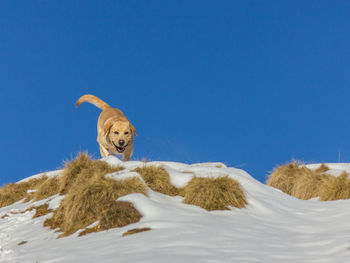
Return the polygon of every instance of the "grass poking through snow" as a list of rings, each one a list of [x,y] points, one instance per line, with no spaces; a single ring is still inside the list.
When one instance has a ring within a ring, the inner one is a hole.
[[[350,199],[350,178],[348,174],[344,172],[340,175],[336,177],[334,176],[330,176],[325,180],[323,180],[323,184],[319,191],[320,200],[323,201],[328,201],[344,199]]]
[[[122,180],[117,180],[105,177],[106,174],[124,169],[120,167],[113,167],[102,161],[98,160],[94,161],[84,154],[80,154],[78,158],[67,164],[60,182],[60,193],[65,194],[65,198],[61,202],[59,207],[54,213],[53,217],[46,220],[44,225],[53,229],[58,228],[63,232],[60,237],[67,236],[74,233],[80,229],[84,229],[98,220],[98,227],[87,229],[84,234],[108,229],[114,227],[118,227],[137,222],[142,217],[131,203],[115,201],[120,197],[132,193],[146,193],[146,189],[144,183],[139,179],[134,177]]]
[[[184,190],[185,193],[184,198],[184,203],[196,205],[209,211],[214,210],[228,210],[230,206],[241,208],[245,207],[247,203],[245,195],[239,183],[235,180],[227,176],[226,177],[212,178],[204,178],[194,177],[187,185]]]
[[[278,167],[274,171],[269,177],[267,181],[267,185],[277,188],[286,193],[300,199],[305,200],[317,197],[319,197],[321,201],[326,201],[344,199],[350,199],[350,178],[348,174],[344,172],[341,176],[332,176],[326,173],[330,169],[324,163],[317,169],[313,170],[308,168],[304,165],[300,165],[294,161],[292,163]]]
[[[59,188],[59,181],[58,177],[55,176],[48,179],[38,186],[33,194],[33,199],[36,201],[45,199],[56,194],[58,194]]]
[[[155,191],[171,196],[182,195],[182,189],[179,189],[171,184],[170,182],[170,178],[168,173],[164,168],[155,166],[142,166],[144,167],[139,167],[135,169],[135,172],[139,173],[142,177],[146,183],[148,187]]]
[[[65,168],[62,175],[60,180],[59,191],[60,194],[63,195],[67,193],[72,185],[79,183],[84,183],[84,181],[88,180],[93,177],[96,176],[102,177],[106,174],[122,170],[124,169],[121,167],[113,167],[105,162],[98,160],[92,160],[88,155],[84,153],[80,153],[77,158],[70,162],[65,162]]]
[[[122,227],[137,222],[141,219],[141,215],[135,208],[131,203],[122,201],[114,201],[105,204],[102,208],[101,213],[98,217],[99,222],[97,226],[91,228],[87,228],[78,235],[82,236],[89,233],[103,231],[112,228],[118,227]]]
[[[35,218],[43,216],[48,214],[52,212],[54,210],[47,208],[49,207],[48,204],[42,204],[44,205],[36,206],[32,206],[21,212],[21,213],[25,213],[25,212],[34,210],[35,208],[36,212],[32,218]]]
[[[10,205],[25,198],[29,202],[30,198],[28,194],[28,190],[33,190],[39,185],[46,180],[47,180],[47,176],[43,176],[39,178],[34,178],[24,182],[16,183],[11,183],[4,186],[0,189],[0,207],[2,207]]]

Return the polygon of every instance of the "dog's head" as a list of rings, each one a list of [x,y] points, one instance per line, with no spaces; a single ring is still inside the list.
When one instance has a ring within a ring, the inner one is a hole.
[[[104,125],[104,130],[106,137],[107,140],[114,146],[118,153],[122,154],[128,146],[132,144],[133,142],[133,135],[137,136],[135,127],[129,122],[128,121],[110,120]]]

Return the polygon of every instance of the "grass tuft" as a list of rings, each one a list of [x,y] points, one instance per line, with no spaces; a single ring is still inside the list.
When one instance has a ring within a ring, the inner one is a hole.
[[[327,174],[321,175],[323,174],[318,173],[318,171],[313,171],[309,169],[303,169],[301,173],[296,176],[290,194],[291,195],[299,199],[306,200],[313,198],[319,197],[320,191],[321,187],[322,189],[323,182],[326,178],[331,177],[331,176]]]
[[[141,193],[146,194],[146,188],[143,182],[139,179],[135,177],[122,180],[117,180],[105,177],[106,174],[123,169],[119,167],[112,167],[106,163],[98,160],[94,161],[84,154],[80,154],[77,158],[70,163],[66,163],[66,169],[63,173],[63,177],[60,183],[60,193],[65,194],[65,198],[61,201],[60,205],[51,218],[47,219],[44,223],[44,226],[48,226],[52,229],[58,228],[63,232],[59,237],[71,235],[80,229],[84,229],[93,223],[99,221],[98,227],[87,229],[81,233],[85,234],[93,232],[105,230],[113,227],[117,227],[136,222],[142,217],[133,206],[131,203],[115,201],[120,197],[132,193]]]
[[[169,175],[168,173],[164,168],[155,166],[142,166],[144,167],[139,167],[134,170],[136,172],[140,174],[143,179],[146,183],[148,187],[155,191],[171,196],[181,195],[181,189],[179,189],[171,184],[170,181]]]
[[[74,233],[80,229],[85,229],[80,235],[88,233],[105,230],[110,228],[123,226],[140,221],[141,215],[130,202],[115,201],[120,197],[132,193],[141,193],[146,194],[146,186],[140,179],[135,177],[122,180],[116,180],[105,177],[106,174],[122,170],[122,167],[113,167],[103,161],[97,160],[92,160],[86,153],[80,153],[75,160],[65,163],[65,168],[61,176],[49,178],[44,176],[20,183],[14,184],[9,184],[0,189],[0,207],[7,206],[24,198],[27,201],[34,199],[35,201],[47,198],[58,193],[65,196],[60,205],[55,211],[49,210],[47,204],[39,206],[33,206],[25,210],[24,212],[35,209],[36,213],[33,218],[45,215],[53,211],[53,215],[44,222],[44,226],[48,226],[52,229],[59,229],[62,233],[60,237],[69,235]],[[94,222],[98,222],[98,227],[92,228],[86,228]],[[34,190],[29,193],[28,190]]]
[[[122,227],[137,222],[141,219],[141,215],[135,208],[131,203],[122,201],[115,201],[105,204],[102,208],[102,212],[98,218],[99,224],[92,228],[87,228],[78,235],[82,236],[89,233],[103,231],[111,228]]]
[[[194,177],[187,185],[184,190],[185,193],[184,198],[184,203],[196,205],[209,211],[214,210],[228,210],[230,206],[241,208],[245,207],[247,203],[245,195],[239,183],[235,180],[227,176],[223,177],[215,178],[204,178]]]
[[[350,178],[348,174],[344,172],[341,176],[332,176],[326,173],[329,169],[328,165],[323,164],[318,168],[314,170],[309,169],[304,165],[300,165],[295,162],[278,167],[269,177],[267,181],[267,185],[277,188],[288,194],[300,199],[305,200],[317,197],[319,197],[321,201],[326,201],[344,199],[350,199]]]
[[[87,153],[80,153],[77,158],[71,161],[65,163],[65,168],[62,175],[60,180],[59,191],[60,194],[63,195],[67,193],[72,185],[78,181],[84,182],[82,181],[88,180],[96,175],[102,176],[106,174],[122,170],[124,169],[121,167],[113,167],[105,162],[98,160],[92,160]]]
[[[323,173],[330,170],[328,166],[326,164],[322,163],[320,167],[315,170],[316,173]]]
[[[35,218],[40,217],[48,214],[52,212],[53,212],[53,210],[48,208],[49,207],[48,204],[42,204],[44,205],[36,206],[34,207],[36,211],[35,215],[32,217]]]
[[[12,204],[25,198],[27,202],[28,201],[32,198],[30,194],[28,194],[28,190],[33,190],[37,187],[36,186],[47,180],[47,176],[42,176],[39,178],[34,178],[24,182],[16,183],[11,183],[4,186],[0,189],[0,207],[4,207]]]
[[[277,167],[274,171],[269,177],[266,183],[270,186],[277,188],[286,193],[290,195],[294,186],[294,184],[298,175],[304,173],[304,171],[308,170],[310,170],[305,167],[300,167],[298,163],[297,162],[293,162],[286,165],[281,166]]]
[[[59,180],[56,176],[48,179],[41,184],[36,187],[36,191],[33,194],[33,199],[36,201],[45,199],[56,194],[58,194],[59,190]]]
[[[304,165],[301,165],[296,162],[293,162],[288,164],[277,167],[269,177],[266,183],[270,186],[274,187],[288,194],[300,199],[305,200],[312,198],[318,197],[320,188],[322,187],[323,181],[326,177],[330,176],[324,173],[330,169],[327,165],[323,164],[318,168],[314,170],[308,168]]]
[[[323,179],[323,183],[321,188],[319,192],[320,200],[323,201],[342,200],[346,199],[350,199],[350,179],[349,175],[345,172],[340,175],[336,177],[334,176],[330,176],[326,178]]]
[[[36,211],[35,215],[32,217],[33,219],[39,217],[43,216],[52,212],[53,210],[48,208],[48,204],[42,204],[44,205],[36,206],[32,206],[28,208],[23,211],[19,212],[22,213],[24,213],[28,211],[31,211],[35,209]]]

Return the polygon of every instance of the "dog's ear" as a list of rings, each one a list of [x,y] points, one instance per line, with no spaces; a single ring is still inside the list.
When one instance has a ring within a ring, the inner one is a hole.
[[[139,136],[136,134],[136,130],[134,126],[130,123],[131,130],[134,136]]]
[[[115,121],[114,119],[108,119],[104,124],[103,128],[104,136],[107,136],[109,132]]]

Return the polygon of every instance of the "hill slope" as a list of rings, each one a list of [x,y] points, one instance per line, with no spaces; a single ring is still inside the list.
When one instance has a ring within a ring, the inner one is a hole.
[[[78,263],[93,262],[212,262],[338,262],[350,262],[350,227],[348,221],[350,217],[350,200],[323,202],[314,199],[306,201],[300,200],[285,194],[278,190],[260,183],[244,171],[236,168],[229,168],[219,163],[186,164],[170,162],[150,162],[145,165],[163,166],[170,175],[171,184],[180,188],[185,186],[193,177],[221,177],[228,176],[237,180],[243,188],[247,198],[248,205],[244,208],[233,208],[222,211],[209,211],[193,205],[184,204],[181,196],[172,197],[148,189],[148,196],[141,194],[131,194],[117,199],[131,202],[143,216],[138,223],[78,237],[78,232],[70,236],[57,239],[58,233],[43,226],[43,223],[51,214],[32,219],[35,210],[24,212],[29,206],[47,203],[51,209],[57,208],[63,197],[56,195],[40,201],[24,203],[20,202],[0,208],[0,262],[20,262],[37,263],[72,262]],[[108,176],[122,178],[138,175],[132,170],[144,166],[143,162],[132,161],[124,163],[113,157],[102,159],[113,165],[121,165],[126,169]],[[350,170],[347,164],[328,164],[334,174],[339,174],[341,170]],[[146,228],[151,230],[123,237],[124,233],[131,229],[141,229]],[[50,177],[61,173],[61,170],[45,174]]]

